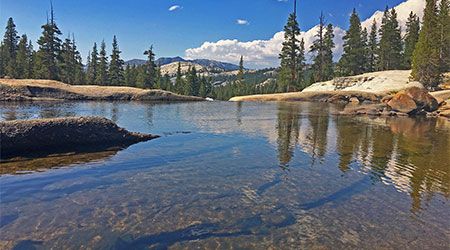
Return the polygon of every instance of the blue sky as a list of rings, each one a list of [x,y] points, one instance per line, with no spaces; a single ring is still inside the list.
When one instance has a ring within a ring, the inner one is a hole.
[[[185,56],[185,50],[191,48],[197,48],[207,41],[214,42],[225,39],[236,39],[240,41],[267,40],[282,30],[287,18],[293,7],[293,0],[282,1],[276,0],[231,0],[223,1],[201,0],[130,0],[124,1],[102,0],[53,0],[56,21],[65,37],[69,32],[74,33],[80,50],[84,59],[94,42],[100,43],[104,38],[109,51],[113,35],[117,35],[123,59],[144,58],[142,52],[153,43],[157,57],[170,56]],[[347,0],[343,1],[329,0],[298,0],[298,13],[301,30],[308,30],[317,24],[318,16],[322,10],[326,16],[327,21],[344,29],[348,27],[348,15],[355,6],[363,20],[369,17],[377,10],[383,10],[386,5],[393,6],[398,5],[403,0]],[[35,42],[40,35],[41,30],[40,26],[45,23],[46,15],[50,8],[50,0],[0,0],[0,23],[3,28],[9,17],[13,17],[20,35],[25,33]],[[248,21],[248,24],[238,24],[237,19]],[[181,6],[170,12],[169,8],[177,5]]]

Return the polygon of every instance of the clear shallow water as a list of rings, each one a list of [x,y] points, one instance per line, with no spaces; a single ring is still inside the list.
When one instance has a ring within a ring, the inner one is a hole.
[[[222,102],[177,104],[121,103],[90,102],[49,104],[0,105],[0,120],[6,120],[69,116],[94,115],[107,117],[131,131],[159,134],[161,138],[122,149],[117,148],[58,153],[46,157],[2,159],[0,177],[0,248],[11,249],[65,249],[183,249],[187,248],[214,249],[292,249],[307,248],[350,249],[448,249],[450,242],[449,177],[450,167],[450,130],[447,122],[433,119],[387,118],[358,118],[334,116],[335,108],[324,104],[312,103],[233,103]]]

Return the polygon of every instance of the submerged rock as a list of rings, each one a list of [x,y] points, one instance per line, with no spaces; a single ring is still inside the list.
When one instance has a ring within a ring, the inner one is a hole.
[[[47,150],[63,147],[67,148],[84,145],[130,145],[138,142],[147,141],[159,137],[154,135],[130,132],[118,126],[112,121],[108,119],[100,117],[68,117],[66,118],[26,120],[18,120],[14,121],[0,122],[1,148],[1,152],[2,156],[6,155],[24,153],[31,153],[36,151]]]

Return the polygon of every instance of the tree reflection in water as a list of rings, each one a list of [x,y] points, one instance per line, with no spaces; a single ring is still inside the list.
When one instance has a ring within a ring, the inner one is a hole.
[[[330,110],[326,108],[321,109],[317,112],[301,113],[305,104],[285,103],[280,103],[278,109],[277,131],[278,135],[277,143],[280,166],[283,170],[289,170],[291,161],[297,149],[306,152],[310,155],[313,167],[317,159],[321,162],[327,152],[328,133],[336,134],[336,145],[334,150],[338,157],[337,166],[343,174],[354,169],[367,173],[373,183],[379,182],[394,185],[398,190],[408,192],[412,200],[412,212],[416,214],[422,210],[423,203],[427,205],[436,191],[447,199],[449,198],[450,168],[450,134],[439,130],[449,128],[439,128],[439,119],[433,119],[401,117],[377,118],[364,118],[358,119],[353,117],[335,116],[330,119]],[[306,115],[305,120],[299,114]]]

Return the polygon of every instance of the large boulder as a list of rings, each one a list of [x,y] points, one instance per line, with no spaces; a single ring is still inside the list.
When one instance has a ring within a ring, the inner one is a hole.
[[[68,117],[66,118],[26,120],[18,120],[14,121],[0,122],[0,134],[1,150],[2,156],[26,153],[31,153],[43,150],[49,151],[62,148],[66,148],[80,146],[105,145],[116,146],[127,146],[139,142],[146,141],[159,137],[154,135],[130,132],[117,126],[113,121],[100,117]]]
[[[410,114],[416,111],[417,111],[418,108],[415,101],[412,98],[405,94],[401,93],[400,93],[396,95],[387,103],[392,110],[404,113]]]
[[[405,90],[404,93],[406,95],[413,99],[419,109],[422,109],[428,112],[432,112],[437,110],[439,106],[438,101],[432,96],[429,93],[422,89],[417,87],[413,87]]]

